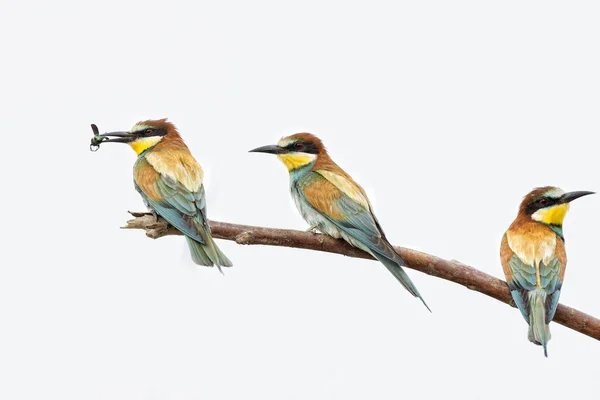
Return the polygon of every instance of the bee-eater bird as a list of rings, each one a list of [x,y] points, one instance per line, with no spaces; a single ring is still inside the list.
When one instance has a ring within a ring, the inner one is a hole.
[[[317,230],[334,238],[340,238],[370,254],[382,263],[412,295],[419,298],[428,309],[429,308],[413,283],[402,267],[405,263],[388,241],[373,211],[365,192],[353,179],[330,158],[325,147],[319,138],[309,133],[299,133],[281,139],[277,145],[267,145],[250,151],[275,154],[289,170],[291,193],[297,208],[302,216],[310,226],[309,230]]]
[[[134,185],[148,207],[184,234],[187,240],[193,261],[197,264],[207,266],[227,267],[232,265],[231,261],[222,253],[213,240],[207,219],[205,195],[203,184],[203,170],[190,152],[174,125],[165,119],[149,120],[137,123],[130,131],[108,133],[100,136],[111,137],[101,143],[112,142],[126,143],[135,151],[138,157],[134,165]]]
[[[524,197],[517,216],[502,238],[500,253],[501,262],[514,302],[529,325],[528,337],[531,342],[543,346],[545,356],[547,357],[547,344],[550,338],[549,324],[554,317],[558,304],[567,262],[562,225],[571,201],[593,193],[587,191],[565,192],[559,188],[547,186],[535,189]]]

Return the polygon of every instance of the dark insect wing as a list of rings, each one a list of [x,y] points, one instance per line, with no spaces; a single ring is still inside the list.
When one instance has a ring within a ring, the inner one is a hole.
[[[98,150],[101,144],[105,138],[100,136],[98,127],[94,124],[91,124],[92,131],[94,136],[91,140],[90,147],[90,151],[94,152]]]

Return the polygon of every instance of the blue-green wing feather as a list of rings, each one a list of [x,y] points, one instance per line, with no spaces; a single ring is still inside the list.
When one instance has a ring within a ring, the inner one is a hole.
[[[332,220],[338,227],[365,245],[371,250],[388,258],[401,260],[380,230],[376,221],[370,210],[367,210],[348,196],[344,195],[335,201],[341,212],[346,218],[342,220]]]
[[[410,278],[402,268],[405,264],[401,257],[395,251],[392,246],[387,240],[377,220],[370,209],[366,208],[341,191],[339,191],[340,195],[335,201],[337,206],[344,218],[339,219],[329,215],[320,213],[325,217],[336,227],[363,245],[381,262],[385,265],[388,269],[411,294],[421,299],[425,306],[429,309],[427,305],[414,284]],[[304,194],[303,187],[312,183],[326,178],[316,172],[309,172],[297,181],[298,194],[310,205]],[[336,188],[332,190],[340,190]]]
[[[530,318],[529,317],[530,311],[528,291],[533,290],[536,284],[536,272],[535,267],[524,263],[517,255],[513,255],[509,261],[509,265],[511,269],[513,279],[508,282],[512,297],[525,320],[529,323]]]
[[[344,217],[343,219],[338,219],[326,214],[321,214],[329,219],[336,227],[360,242],[372,251],[383,254],[390,257],[397,254],[392,250],[390,253],[389,244],[380,230],[370,210],[361,205],[332,185],[332,188],[339,191],[340,195],[336,202],[336,204]],[[326,178],[316,172],[309,172],[297,182],[298,192],[309,205],[311,203],[306,199],[303,188],[320,180],[326,180]]]
[[[550,322],[554,317],[558,305],[562,284],[560,280],[560,273],[562,266],[557,256],[546,265],[542,264],[540,268],[540,272],[541,284],[548,295],[546,299],[546,321]]]
[[[161,196],[162,200],[156,201],[148,198],[136,184],[136,188],[143,197],[147,204],[172,225],[189,237],[200,243],[205,244],[206,242],[204,238],[210,229],[206,221],[206,206],[204,189],[201,185],[198,191],[192,192],[180,183],[166,176],[160,175],[155,184],[156,192]]]
[[[528,292],[536,289],[537,280],[535,267],[524,263],[517,255],[513,255],[509,262],[512,273],[512,279],[508,284],[513,298],[516,304],[526,321],[530,323],[530,308]],[[560,274],[561,264],[556,256],[546,265],[540,262],[540,279],[541,287],[547,292],[546,303],[546,321],[551,321],[556,311],[560,294],[560,289],[562,285],[560,281]]]

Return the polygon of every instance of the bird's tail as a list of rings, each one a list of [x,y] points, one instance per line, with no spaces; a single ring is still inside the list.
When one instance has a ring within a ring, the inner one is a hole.
[[[206,243],[207,244],[202,244],[186,236],[186,239],[188,243],[193,261],[198,265],[209,266],[216,265],[220,272],[222,273],[221,267],[229,267],[233,265],[231,261],[222,253],[210,235],[206,235],[203,237]]]
[[[406,273],[402,267],[402,260],[398,255],[397,259],[391,259],[382,255],[373,252],[374,257],[384,265],[396,278],[404,287],[407,290],[414,296],[420,299],[428,310],[431,312],[431,310],[426,303],[420,294],[418,290],[410,278]]]
[[[547,357],[547,344],[551,337],[548,323],[546,321],[546,301],[547,293],[541,288],[537,288],[529,292],[530,316],[528,337],[530,341],[543,347],[545,356]]]

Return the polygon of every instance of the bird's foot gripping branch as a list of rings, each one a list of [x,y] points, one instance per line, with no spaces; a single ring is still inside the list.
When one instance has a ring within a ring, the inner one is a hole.
[[[291,230],[241,225],[213,221],[209,221],[213,237],[221,239],[234,241],[239,244],[250,245],[264,245],[290,247],[334,253],[358,258],[373,259],[372,256],[342,241],[320,234]],[[445,260],[432,255],[400,247],[394,247],[405,261],[407,267],[440,278],[451,281],[515,307],[506,282],[454,260]],[[600,341],[600,320],[570,307],[560,304],[553,321]],[[140,229],[145,230],[147,236],[154,239],[170,235],[182,235],[180,232],[161,218],[156,219],[152,213],[142,212],[129,212],[134,218],[128,221],[124,229]]]
[[[121,228],[124,229],[143,229],[146,231],[146,235],[150,238],[155,239],[168,235],[181,235],[180,231],[176,229],[165,220],[159,217],[153,212],[137,212],[127,211],[135,218],[128,221],[126,225]]]

